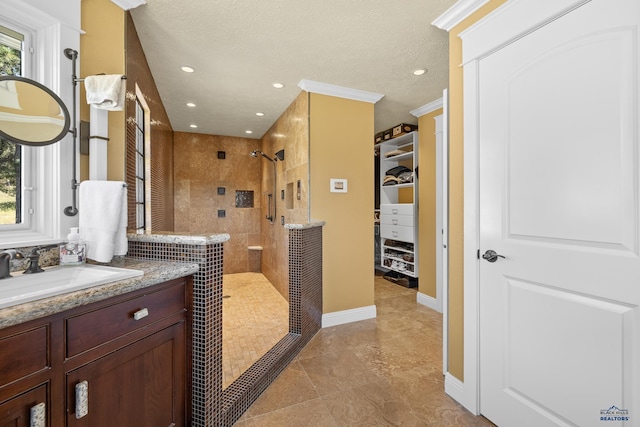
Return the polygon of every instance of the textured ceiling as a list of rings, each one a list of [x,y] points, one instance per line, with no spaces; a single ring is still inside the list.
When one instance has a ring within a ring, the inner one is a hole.
[[[219,135],[260,138],[301,91],[297,84],[304,79],[385,95],[375,106],[375,132],[381,131],[401,122],[418,123],[409,112],[441,97],[448,82],[448,33],[431,25],[432,21],[454,4],[456,0],[274,0],[148,0],[147,4],[131,11],[144,50],[161,97],[174,130]],[[425,67],[429,70],[424,76],[413,76],[412,70]],[[179,69],[183,65],[194,67],[195,73],[187,74]],[[273,82],[284,83],[284,89],[273,89]],[[196,108],[187,107],[186,102],[195,102]],[[264,117],[256,117],[256,112],[264,112]],[[198,124],[198,129],[189,128],[192,123]]]

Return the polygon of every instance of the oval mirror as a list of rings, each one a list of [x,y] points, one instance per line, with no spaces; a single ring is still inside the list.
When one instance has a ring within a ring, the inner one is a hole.
[[[37,146],[47,145],[59,141],[68,134],[70,123],[70,116],[68,110],[61,99],[47,87],[35,81],[20,76],[0,76],[0,137],[15,143],[26,145]]]

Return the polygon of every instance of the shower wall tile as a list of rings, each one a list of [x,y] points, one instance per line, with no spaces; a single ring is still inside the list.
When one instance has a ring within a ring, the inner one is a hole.
[[[174,137],[172,128],[152,75],[130,14],[126,14],[126,49],[125,68],[127,72],[126,89],[128,95],[136,95],[138,88],[150,110],[148,116],[151,125],[148,136],[153,142],[153,150],[145,154],[150,178],[147,184],[151,190],[147,197],[147,207],[151,223],[146,225],[147,229],[173,231],[175,210],[174,205],[174,175],[173,151]],[[135,96],[127,96],[125,108],[125,180],[128,185],[127,203],[128,207],[127,218],[127,229],[136,229],[136,215],[135,140],[136,136],[135,115]]]
[[[177,231],[206,234],[219,233],[229,233],[231,238],[226,248],[228,261],[224,266],[224,273],[248,272],[248,235],[260,232],[261,185],[262,169],[267,161],[251,158],[248,153],[260,148],[258,140],[232,137],[176,132],[174,136],[174,158],[176,182],[180,181],[175,190],[176,203],[175,210],[176,218],[175,225]],[[254,191],[254,208],[235,208],[235,194],[236,190]],[[217,155],[218,151],[225,151],[225,159],[219,159]],[[225,187],[225,195],[218,195],[218,187]],[[225,210],[225,217],[219,218],[217,214],[218,210]]]
[[[236,234],[234,239],[232,239],[225,243],[225,251],[228,253],[233,253],[234,257],[225,257],[225,267],[233,271],[240,271],[245,272],[249,271],[248,262],[248,241],[247,234]]]
[[[285,160],[276,162],[276,217],[274,225],[268,225],[263,219],[262,234],[262,240],[263,251],[261,259],[262,271],[269,280],[284,297],[288,298],[288,243],[287,234],[280,222],[283,215],[285,223],[308,223],[307,198],[305,193],[303,200],[298,202],[305,215],[286,208],[286,201],[281,199],[280,191],[286,188],[287,182],[296,182],[299,178],[303,183],[303,188],[307,187],[308,177],[308,148],[309,144],[308,117],[308,93],[302,92],[284,112],[266,133],[262,140],[262,151],[269,153],[274,153],[284,148],[285,153]],[[263,168],[263,177],[262,192],[273,192],[273,173],[267,171],[269,165],[265,164]],[[267,204],[263,199],[262,213],[264,217],[267,213]],[[276,254],[285,254],[280,257]]]
[[[174,229],[177,231],[189,231],[190,206],[191,208],[190,199],[190,182],[188,179],[178,178],[175,181],[175,196],[174,200],[175,206],[175,210]],[[170,229],[165,231],[171,231]]]
[[[248,245],[251,246],[261,246],[261,235],[259,231],[260,231],[258,226],[256,233],[249,233],[248,236]],[[259,216],[259,211],[258,211],[254,209],[255,213]]]

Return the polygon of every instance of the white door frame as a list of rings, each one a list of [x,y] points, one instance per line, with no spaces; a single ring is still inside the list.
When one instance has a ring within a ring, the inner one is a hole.
[[[436,231],[436,293],[443,315],[443,357],[442,372],[448,372],[448,215],[449,199],[448,174],[449,168],[448,117],[448,91],[446,88],[443,92],[443,114],[435,118],[436,122]]]
[[[463,41],[464,131],[464,265],[464,383],[448,386],[445,382],[445,391],[474,414],[480,414],[479,323],[479,268],[478,251],[480,247],[479,230],[479,205],[480,195],[478,183],[480,178],[479,159],[478,119],[479,77],[479,61],[483,58],[562,15],[588,2],[590,0],[510,0],[460,34]]]
[[[448,200],[448,192],[442,187],[443,183],[443,178],[441,174],[444,169],[436,167],[436,194],[435,198],[436,202],[436,232],[436,296],[434,297],[418,292],[416,298],[417,302],[438,312],[443,313],[444,301],[444,290],[443,281],[439,275],[440,262],[442,259],[442,239],[438,231],[442,226],[441,208],[442,200]],[[442,147],[446,143],[447,127],[446,102],[445,98],[440,98],[409,112],[414,116],[418,118],[442,108],[444,109],[444,114],[434,117],[435,123],[435,134],[436,156],[435,158],[436,166],[441,160],[439,156],[443,153]],[[446,96],[446,90],[442,92]]]

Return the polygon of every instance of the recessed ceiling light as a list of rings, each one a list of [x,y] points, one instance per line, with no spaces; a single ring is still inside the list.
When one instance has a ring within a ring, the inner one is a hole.
[[[250,130],[245,130],[245,133],[247,134],[251,134],[254,133]]]
[[[257,112],[256,115],[256,116],[263,117],[265,114],[261,112]]]
[[[413,71],[413,74],[417,76],[419,76],[425,74],[427,71],[427,69],[423,68],[419,69],[417,69]]]
[[[187,104],[186,102],[186,106],[194,108],[192,107],[196,107],[196,104],[192,102],[188,102]]]
[[[192,67],[186,66],[181,66],[181,70],[188,73],[193,73],[195,71]]]
[[[271,85],[275,88],[280,89],[284,87],[284,84],[280,83],[274,83]]]
[[[190,127],[192,128],[196,128],[199,127],[195,124],[190,124]]]

